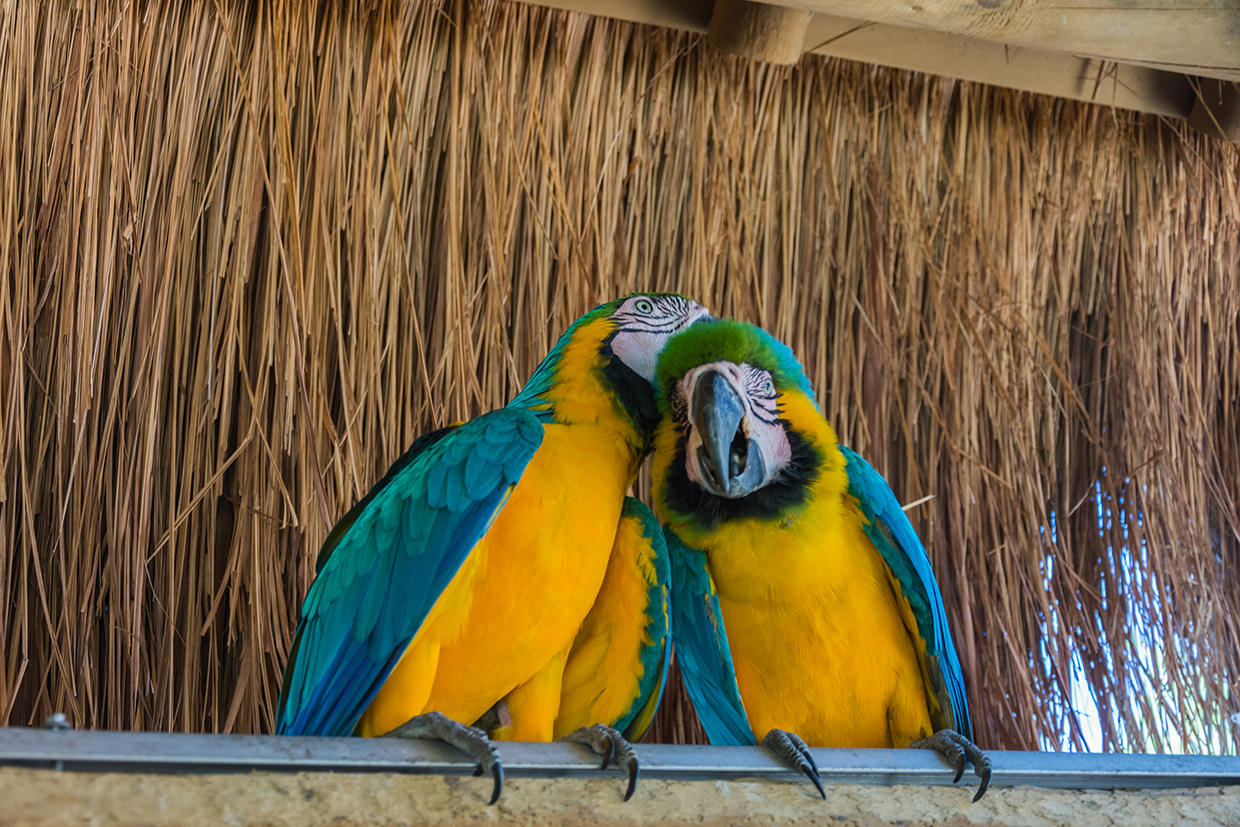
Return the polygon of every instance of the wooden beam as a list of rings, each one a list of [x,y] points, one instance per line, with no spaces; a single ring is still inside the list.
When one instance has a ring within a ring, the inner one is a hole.
[[[815,13],[806,36],[806,48],[814,53],[968,80],[1004,87],[1178,118],[1188,118],[1195,96],[1188,78],[1181,74],[1035,49],[1008,46],[984,40],[928,30],[872,23]]]
[[[708,42],[717,48],[747,59],[787,65],[795,64],[801,58],[807,26],[811,16],[810,12],[746,0],[716,0],[708,32]]]
[[[813,14],[808,25],[803,48],[819,54],[923,72],[1182,119],[1190,116],[1196,96],[1188,79],[1182,73],[1098,60],[1042,49],[1005,45],[991,40],[912,27],[881,24],[827,14]],[[712,0],[571,0],[543,0],[538,4],[643,23],[705,33],[711,18]],[[881,5],[887,0],[874,0]]]
[[[1208,135],[1235,143],[1240,143],[1240,88],[1234,83],[1202,78],[1195,86],[1197,96],[1189,120],[1190,125]]]
[[[779,0],[788,5],[819,13],[871,22],[926,29],[1017,46],[1134,64],[1192,75],[1240,81],[1240,0],[976,0]]]
[[[521,0],[520,2],[575,12],[579,12],[638,23],[701,33],[707,33],[714,4],[712,0],[613,0]]]

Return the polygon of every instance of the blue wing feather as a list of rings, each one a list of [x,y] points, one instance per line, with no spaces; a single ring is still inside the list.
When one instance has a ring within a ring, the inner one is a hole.
[[[532,413],[515,408],[495,410],[463,425],[431,433],[415,442],[368,495],[335,526],[318,558],[318,574],[305,601],[278,708],[277,731],[282,734],[348,736],[402,654],[433,605],[499,511],[543,439],[543,427]]]
[[[640,656],[643,670],[637,694],[629,710],[614,724],[614,728],[622,732],[631,740],[640,740],[644,735],[661,701],[670,659],[671,641],[669,595],[671,576],[667,546],[663,532],[653,514],[645,504],[632,497],[626,497],[621,518],[639,520],[642,536],[649,544],[651,555],[650,561],[655,571],[655,582],[651,583],[647,592],[647,632],[652,642],[643,647]]]
[[[456,424],[429,432],[418,437],[406,452],[391,465],[383,478],[352,508],[340,519],[326,538],[317,558],[315,570],[316,574],[321,570],[343,536],[351,527],[356,518],[366,512],[373,498],[383,491],[392,478],[400,474],[407,465],[432,445],[445,437],[460,425]],[[425,480],[416,477],[414,481],[422,485],[424,490]]]
[[[756,742],[741,699],[720,606],[704,554],[682,543],[674,532],[667,528],[665,534],[672,565],[672,629],[675,651],[685,685],[701,723],[713,745],[753,746]]]
[[[668,628],[662,639],[661,644],[656,647],[657,657],[657,680],[635,700],[633,707],[615,726],[629,741],[636,742],[642,740],[654,718],[660,704],[666,685],[666,680],[669,669],[672,649],[669,618]],[[662,592],[665,605],[668,597],[666,587]]]
[[[951,727],[967,737],[972,738],[962,671],[951,636],[941,595],[925,549],[900,505],[884,478],[862,458],[850,449],[840,446],[846,459],[850,494],[856,498],[867,521],[865,531],[884,559],[912,610],[918,626],[919,633],[926,646],[925,656],[931,669],[931,678],[942,683],[936,690],[945,689],[950,702],[952,720]]]

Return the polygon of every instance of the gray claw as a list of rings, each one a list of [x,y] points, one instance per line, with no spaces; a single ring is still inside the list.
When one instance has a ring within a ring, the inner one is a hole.
[[[616,766],[627,768],[629,779],[623,801],[628,801],[634,793],[640,770],[638,759],[630,743],[617,731],[611,727],[600,724],[588,727],[581,727],[559,740],[563,741],[579,743],[589,746],[595,753],[603,757],[601,769],[607,769],[614,756]]]
[[[953,783],[957,783],[962,777],[966,761],[973,764],[975,773],[980,779],[979,788],[972,801],[977,802],[989,788],[992,773],[991,760],[976,745],[959,733],[950,729],[943,729],[926,738],[910,743],[907,748],[931,749],[941,754],[957,768]]]
[[[479,763],[473,775],[480,776],[488,772],[493,775],[494,781],[493,793],[487,805],[494,805],[499,798],[503,788],[504,772],[499,756],[484,731],[455,721],[438,712],[428,712],[414,717],[404,724],[387,733],[383,737],[441,740],[462,751]]]
[[[796,734],[777,729],[771,729],[763,739],[763,745],[775,752],[778,757],[791,767],[804,775],[813,783],[823,800],[825,800],[825,791],[822,784],[819,771],[806,743]]]

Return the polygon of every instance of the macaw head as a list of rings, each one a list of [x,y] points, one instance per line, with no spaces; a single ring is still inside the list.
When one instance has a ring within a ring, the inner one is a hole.
[[[711,318],[705,307],[680,295],[667,293],[638,293],[600,305],[581,317],[566,331],[512,403],[559,422],[600,421],[600,417],[616,415],[633,427],[633,438],[644,446],[658,419],[653,383],[658,356],[670,338],[700,320]]]
[[[712,496],[734,501],[746,498],[797,471],[806,447],[784,414],[789,403],[818,412],[809,381],[790,350],[763,329],[731,320],[711,320],[673,338],[662,354],[657,367],[657,384],[662,415],[674,423],[683,440],[683,451],[676,459],[684,465],[672,471]]]
[[[614,326],[608,343],[615,358],[653,385],[658,357],[670,338],[699,320],[711,318],[707,309],[696,302],[677,294],[665,293],[638,293],[602,306],[595,312],[606,311],[605,316]]]

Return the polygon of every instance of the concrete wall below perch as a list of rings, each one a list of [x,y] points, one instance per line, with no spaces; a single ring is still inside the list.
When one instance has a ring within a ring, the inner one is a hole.
[[[488,808],[492,779],[472,777],[473,762],[444,743],[418,740],[148,733],[0,728],[0,825],[279,825],[462,824],[495,820],[546,827],[587,822],[642,825],[767,825],[796,821],[836,825],[969,824],[1092,827],[1106,825],[1240,825],[1240,757],[1045,753],[992,751],[993,786],[980,802],[970,803],[978,781],[971,773],[953,787],[952,772],[940,756],[924,750],[814,749],[828,798],[820,801],[810,784],[762,748],[637,744],[643,774],[632,801],[621,801],[626,779],[614,769],[600,771],[597,756],[578,744],[497,743],[508,776],[499,805]]]
[[[62,772],[8,767],[0,769],[0,824],[39,827],[55,825],[106,827],[196,825],[324,825],[469,824],[490,822],[547,827],[593,823],[612,825],[770,825],[796,822],[842,827],[896,824],[1003,825],[1102,827],[1109,825],[1240,825],[1240,789],[1233,787],[1161,791],[1081,791],[1026,787],[994,788],[978,803],[970,804],[971,788],[894,786],[828,785],[826,802],[819,800],[808,784],[767,781],[686,781],[643,779],[632,801],[621,802],[621,779],[517,778],[510,780],[498,805],[486,807],[489,779],[380,773],[252,773],[197,775]]]

